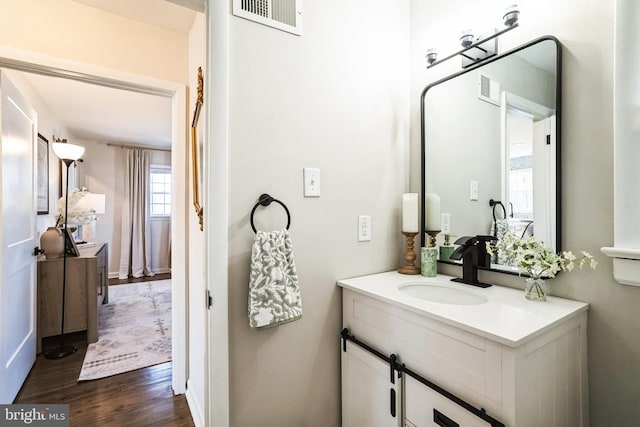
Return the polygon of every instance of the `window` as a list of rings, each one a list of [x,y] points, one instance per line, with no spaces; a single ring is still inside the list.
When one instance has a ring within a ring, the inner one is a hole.
[[[168,217],[171,213],[171,171],[169,167],[156,166],[152,166],[150,170],[150,213],[151,217]]]

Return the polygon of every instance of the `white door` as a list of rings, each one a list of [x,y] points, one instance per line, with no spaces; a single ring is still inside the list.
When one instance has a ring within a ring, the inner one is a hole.
[[[0,70],[0,100],[1,126],[0,143],[2,150],[1,174],[2,190],[1,204],[2,220],[0,231],[2,238],[1,254],[0,305],[0,404],[8,404],[12,402],[23,383],[35,360],[36,342],[36,258],[33,254],[36,244],[36,182],[35,177],[37,130],[36,114],[16,88],[8,79],[5,73]]]
[[[395,374],[395,383],[390,382],[390,365],[349,341],[346,344],[346,352],[342,351],[342,342],[340,349],[341,353],[342,379],[342,427],[401,427],[402,423],[401,388],[401,379]]]
[[[538,239],[545,242],[546,246],[557,248],[556,235],[556,190],[557,186],[556,179],[556,115],[549,117],[534,123],[533,166],[533,193],[535,234]]]

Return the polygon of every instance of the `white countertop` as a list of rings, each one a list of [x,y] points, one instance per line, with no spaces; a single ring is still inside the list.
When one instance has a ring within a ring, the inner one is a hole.
[[[452,276],[440,275],[432,279],[419,275],[406,275],[392,271],[337,281],[339,286],[406,309],[436,320],[452,325],[508,346],[516,347],[567,319],[571,318],[588,309],[587,303],[552,296],[548,296],[546,302],[536,302],[525,299],[524,290],[495,285],[488,288],[482,288],[451,282]],[[488,302],[474,305],[459,305],[440,303],[420,299],[407,295],[399,290],[400,286],[408,283],[430,283],[461,290],[486,297]]]

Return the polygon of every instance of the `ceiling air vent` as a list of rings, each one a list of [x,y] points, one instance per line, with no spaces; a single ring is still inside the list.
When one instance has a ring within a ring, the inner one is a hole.
[[[298,35],[302,35],[302,0],[233,0],[233,15],[256,22],[284,31]]]

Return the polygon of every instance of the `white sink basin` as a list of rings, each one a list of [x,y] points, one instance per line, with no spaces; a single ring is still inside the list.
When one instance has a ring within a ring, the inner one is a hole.
[[[400,292],[415,298],[438,303],[456,305],[476,305],[485,303],[489,300],[486,296],[442,284],[418,282],[400,284],[398,288]]]

